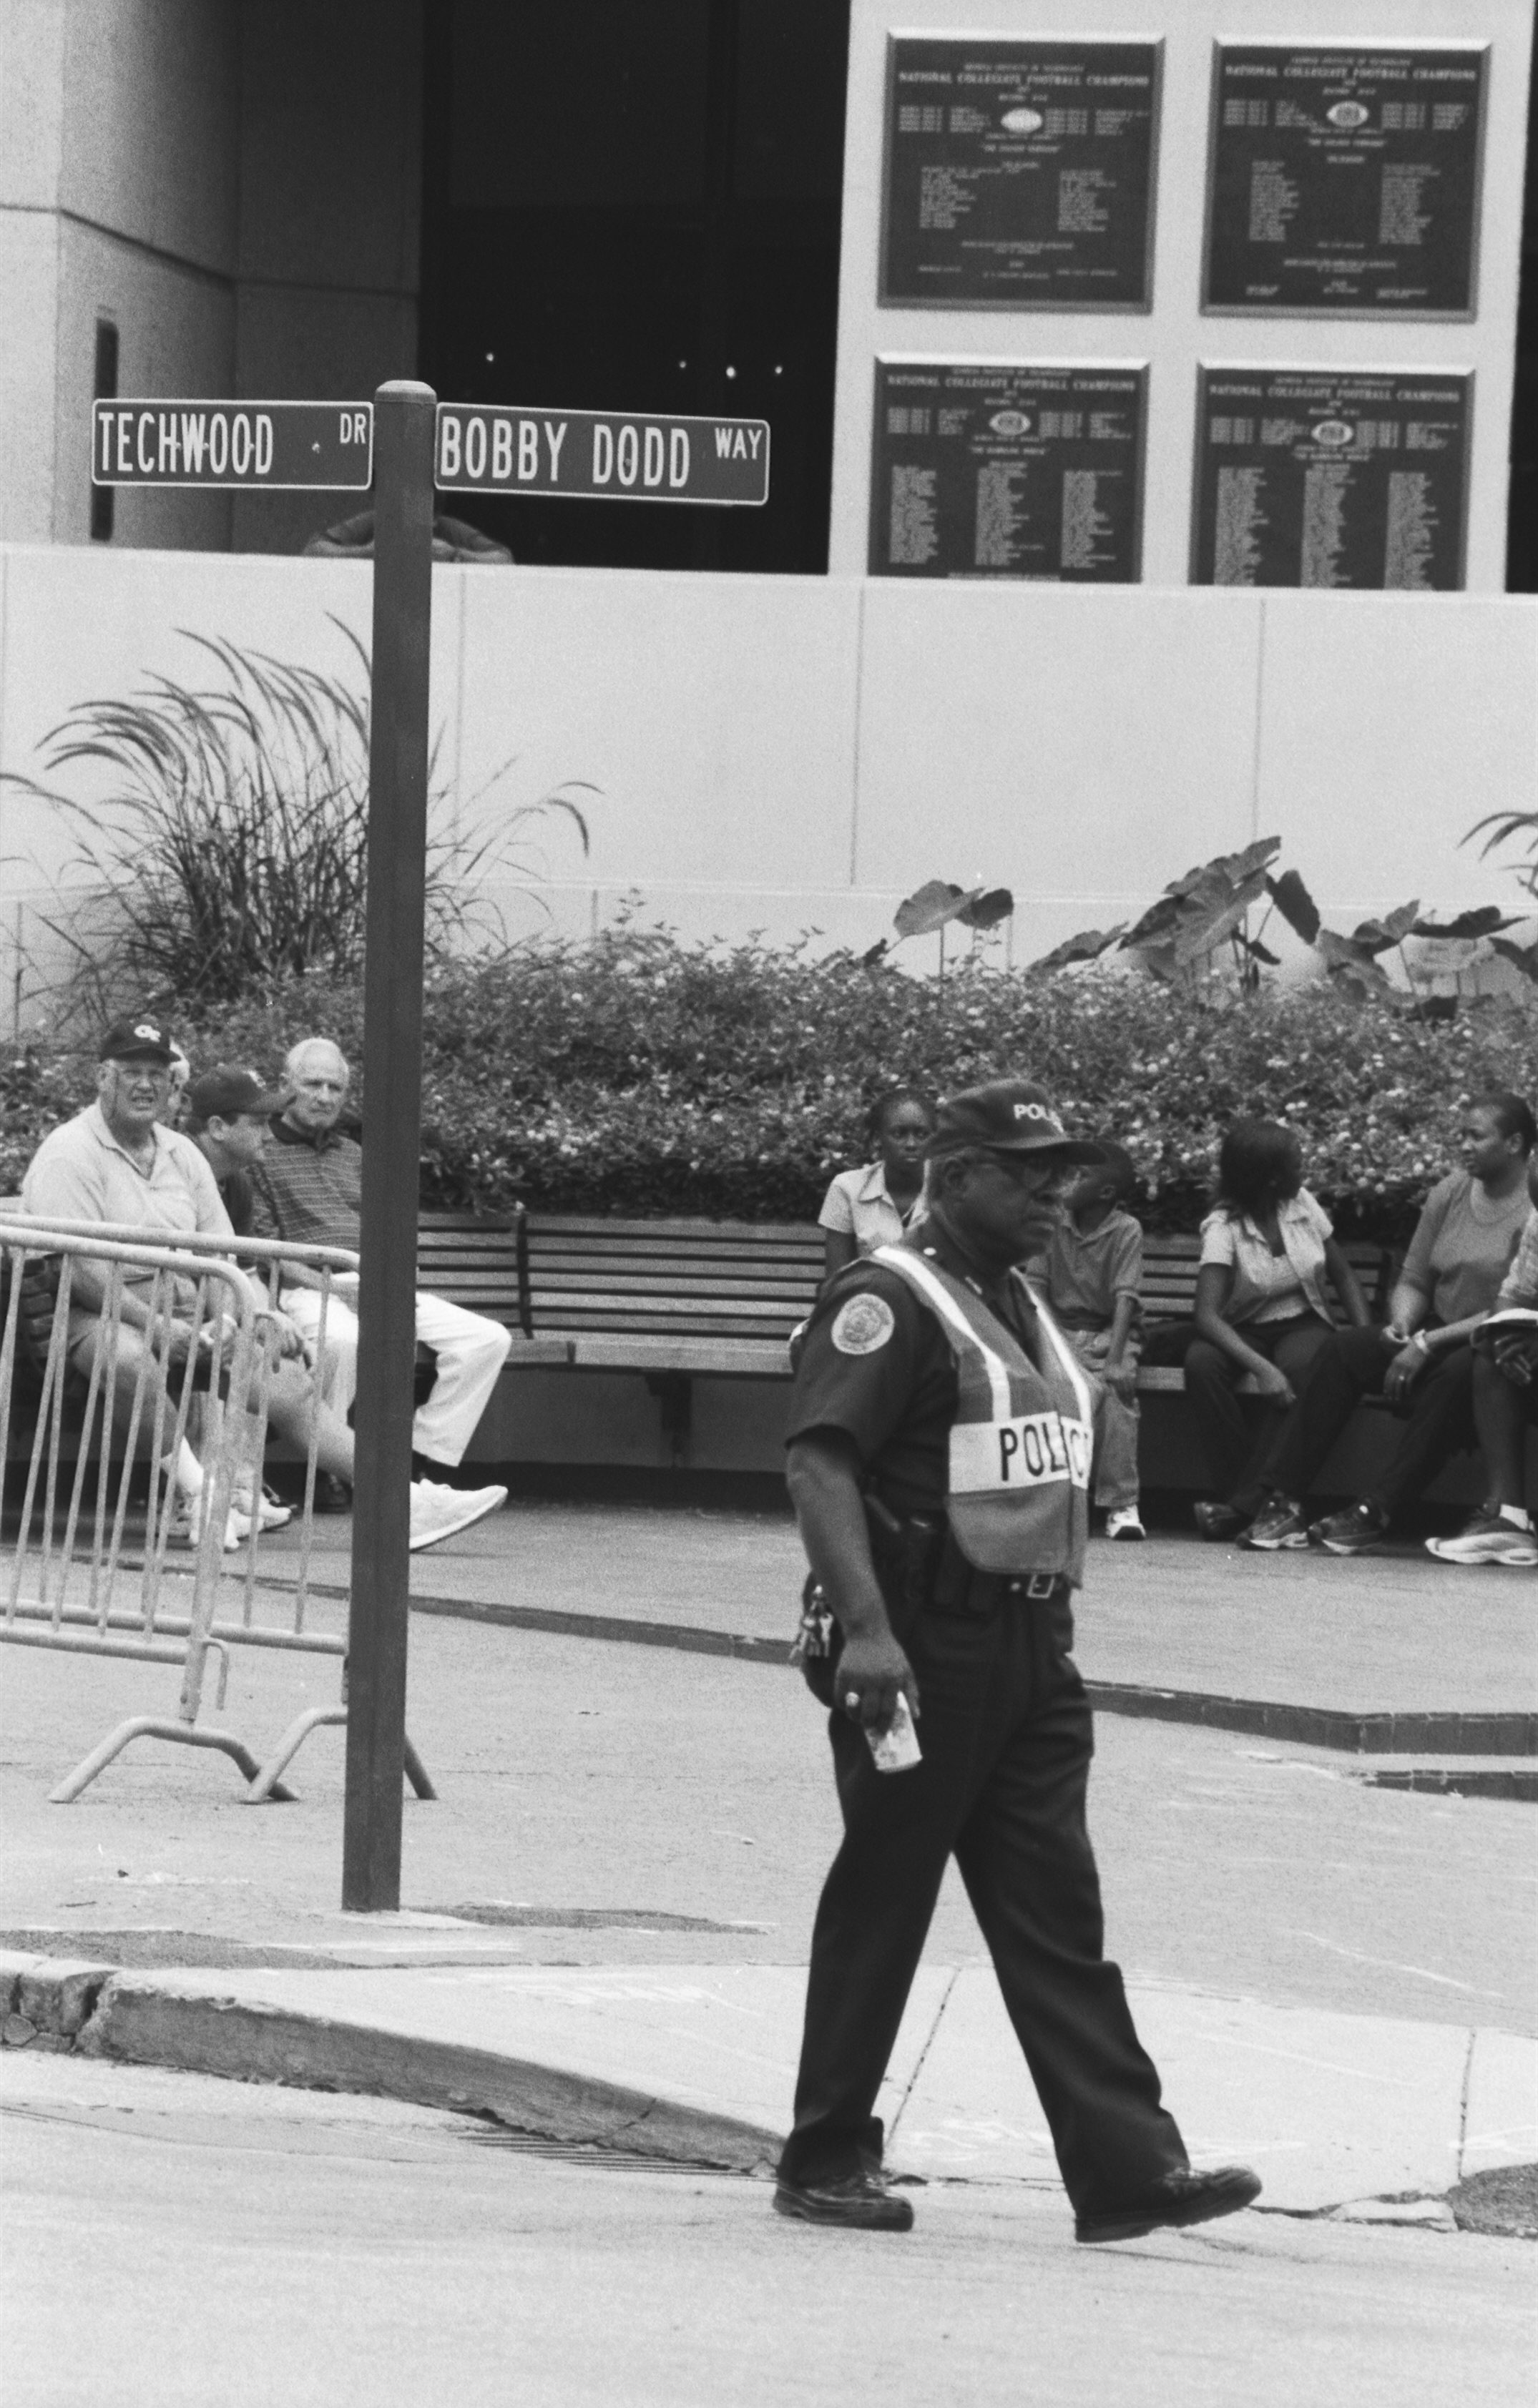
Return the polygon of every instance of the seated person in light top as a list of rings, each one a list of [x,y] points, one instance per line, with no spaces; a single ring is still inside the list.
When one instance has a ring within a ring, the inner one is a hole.
[[[836,1176],[829,1185],[818,1217],[825,1233],[825,1278],[829,1279],[856,1258],[873,1254],[880,1246],[898,1243],[907,1228],[922,1216],[926,1148],[936,1123],[933,1100],[915,1087],[900,1086],[884,1093],[871,1108],[867,1126],[875,1159]]]
[[[1522,1097],[1500,1091],[1475,1099],[1465,1111],[1461,1133],[1462,1166],[1434,1185],[1422,1211],[1393,1291],[1387,1327],[1337,1330],[1309,1369],[1261,1472],[1271,1498],[1243,1541],[1261,1552],[1314,1545],[1344,1556],[1380,1545],[1399,1512],[1417,1502],[1450,1455],[1474,1443],[1473,1335],[1495,1300],[1528,1215],[1527,1171],[1536,1140],[1533,1115]],[[1311,1522],[1303,1499],[1362,1396],[1379,1392],[1403,1419],[1403,1433],[1371,1494],[1322,1519]]]
[[[96,1102],[46,1138],[28,1168],[22,1185],[22,1211],[36,1220],[139,1225],[148,1240],[166,1241],[181,1233],[229,1237],[235,1239],[210,1163],[194,1141],[162,1125],[172,1079],[173,1043],[158,1020],[147,1014],[116,1021],[100,1040]],[[317,1398],[298,1330],[253,1286],[252,1304],[276,1328],[282,1355],[271,1373],[268,1397],[269,1426],[299,1447],[307,1445],[313,1422],[320,1465],[350,1479],[352,1467],[352,1435]],[[194,1335],[189,1319],[151,1306],[153,1272],[124,1268],[114,1347],[114,1406],[120,1416],[129,1414],[141,1364],[151,1344],[172,1366],[187,1361]],[[108,1264],[78,1257],[72,1259],[68,1341],[71,1366],[87,1376],[107,1334],[100,1311],[108,1287]],[[411,1491],[411,1547],[424,1547],[464,1526],[463,1498],[453,1498],[455,1513],[444,1512],[421,1484]],[[248,1476],[243,1495],[237,1487],[224,1542],[233,1545],[248,1535],[259,1508]],[[192,1484],[198,1468],[180,1460],[170,1467],[184,1494],[194,1500],[204,1491]],[[483,1512],[505,1501],[505,1489],[482,1491]],[[177,1301],[189,1313],[194,1300],[191,1287],[180,1283]]]
[[[1084,1168],[1067,1196],[1046,1252],[1027,1264],[1028,1275],[1043,1291],[1055,1319],[1069,1337],[1090,1380],[1095,1410],[1094,1502],[1107,1512],[1106,1534],[1114,1540],[1135,1541],[1146,1537],[1139,1511],[1137,1373],[1143,1249],[1143,1226],[1124,1206],[1136,1186],[1136,1169],[1128,1154],[1116,1143],[1103,1142],[1101,1164]]]
[[[252,1168],[254,1191],[251,1235],[357,1250],[360,1240],[363,1149],[337,1129],[350,1085],[350,1067],[334,1043],[312,1038],[294,1047],[284,1062],[290,1101],[268,1124],[268,1141]],[[456,1467],[465,1455],[511,1346],[507,1327],[420,1289],[415,1297],[416,1336],[438,1358],[434,1387],[413,1419],[412,1446],[417,1462]],[[327,1402],[345,1418],[356,1393],[358,1325],[355,1314],[333,1291],[326,1307],[322,1381]],[[284,1264],[281,1305],[313,1343],[320,1334],[320,1278],[296,1264]]]
[[[1186,1390],[1215,1476],[1215,1500],[1200,1500],[1194,1509],[1198,1527],[1210,1540],[1235,1536],[1258,1515],[1268,1494],[1263,1469],[1274,1433],[1271,1426],[1253,1437],[1237,1393],[1238,1382],[1249,1373],[1272,1410],[1290,1406],[1312,1361],[1330,1341],[1333,1326],[1326,1293],[1327,1280],[1354,1326],[1367,1327],[1368,1308],[1323,1208],[1303,1183],[1301,1148],[1293,1132],[1273,1121],[1244,1119],[1232,1123],[1220,1142],[1215,1206],[1202,1222],[1194,1322],[1183,1359]]]
[[[1442,1560],[1463,1565],[1492,1563],[1526,1567],[1538,1566],[1538,1539],[1525,1498],[1527,1431],[1538,1417],[1538,1323],[1526,1327],[1484,1326],[1474,1331],[1472,1390],[1473,1421],[1486,1469],[1487,1499],[1457,1536],[1426,1540],[1428,1550]],[[1538,1154],[1528,1159],[1525,1186],[1531,1204],[1515,1258],[1496,1298],[1495,1313],[1515,1310],[1538,1312]]]

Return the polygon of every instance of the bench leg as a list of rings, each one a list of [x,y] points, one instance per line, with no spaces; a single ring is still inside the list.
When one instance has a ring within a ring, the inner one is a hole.
[[[658,1399],[661,1433],[667,1444],[671,1463],[676,1467],[687,1452],[692,1426],[693,1381],[690,1373],[675,1370],[647,1374],[645,1383],[648,1392]]]

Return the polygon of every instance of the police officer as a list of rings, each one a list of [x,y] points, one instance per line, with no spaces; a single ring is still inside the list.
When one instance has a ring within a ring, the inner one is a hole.
[[[1091,1403],[1073,1352],[1014,1266],[1043,1241],[1071,1167],[1101,1158],[1096,1147],[1073,1143],[1039,1086],[1002,1080],[958,1093],[941,1106],[929,1150],[929,1218],[827,1284],[807,1327],[792,1399],[786,1476],[812,1570],[838,1627],[821,1670],[845,1834],[816,1913],[795,2120],[780,2162],[775,2208],[816,2223],[906,2230],[913,2207],[883,2184],[883,2126],[873,2112],[948,1858],[955,1854],[1054,2138],[1080,2242],[1111,2241],[1228,2214],[1253,2201],[1260,2182],[1243,2167],[1196,2172],[1133,2027],[1118,1967],[1105,1960],[1098,1876],[1085,1818],[1093,1729],[1072,1656],[1071,1592],[1081,1582],[1087,1526]],[[922,1759],[909,1770],[878,1770],[868,1738],[891,1731],[901,1693],[915,1717]]]

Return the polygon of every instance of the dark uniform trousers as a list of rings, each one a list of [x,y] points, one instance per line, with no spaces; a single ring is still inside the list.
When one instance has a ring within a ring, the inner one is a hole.
[[[900,1773],[877,1772],[863,1735],[841,1712],[829,1722],[845,1835],[823,1892],[815,1922],[795,2121],[779,2170],[791,2182],[815,2182],[881,2163],[884,2127],[873,2112],[950,1855],[955,1855],[1054,2139],[1067,2194],[1079,2214],[1119,2202],[1188,2159],[1177,2125],[1159,2104],[1159,2076],[1136,2037],[1119,1969],[1103,1958],[1103,1913],[1085,1813],[1093,1727],[1081,1679],[1071,1660],[1072,1623],[1068,1591],[1036,1602],[1004,1594],[990,1581],[991,1612],[925,1611],[903,1639],[920,1685],[922,1764]]]

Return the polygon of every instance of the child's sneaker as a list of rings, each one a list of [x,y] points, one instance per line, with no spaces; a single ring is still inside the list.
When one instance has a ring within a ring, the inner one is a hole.
[[[1106,1524],[1106,1537],[1112,1541],[1139,1541],[1145,1540],[1147,1535],[1136,1506],[1110,1510]]]

